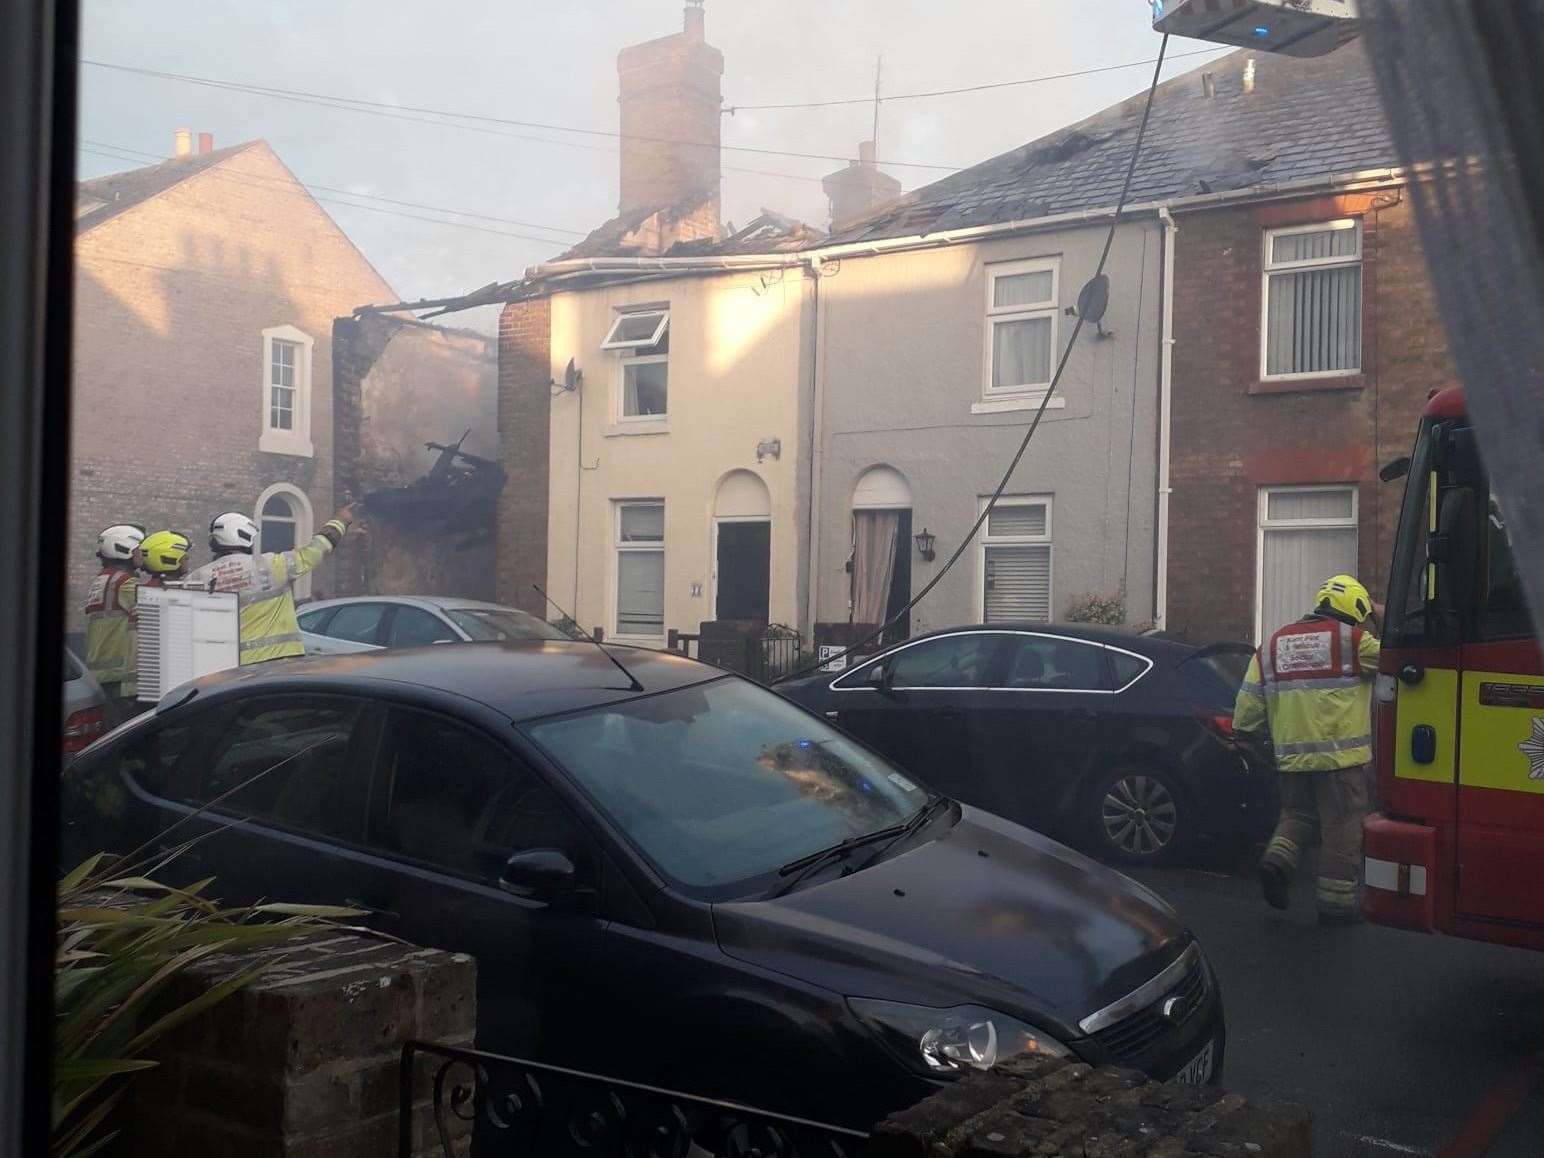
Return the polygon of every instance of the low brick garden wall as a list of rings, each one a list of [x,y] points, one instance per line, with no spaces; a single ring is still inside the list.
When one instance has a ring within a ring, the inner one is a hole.
[[[277,962],[254,982],[161,1043],[152,1055],[161,1065],[137,1077],[121,1109],[115,1152],[124,1155],[177,1155],[181,1158],[383,1158],[396,1154],[402,1044],[416,1038],[466,1046],[474,1040],[476,1009],[476,966],[470,957],[350,935],[337,935],[255,954],[212,958],[197,965],[181,982],[183,999],[266,957]],[[426,1110],[414,1116],[422,1131],[413,1152],[426,1156],[440,1152],[429,1136],[433,1115]],[[420,1083],[420,1096],[426,1099],[431,1091]]]
[[[1308,1158],[1311,1154],[1310,1113],[1298,1106],[1261,1107],[1217,1088],[1154,1083],[1139,1071],[1094,1067],[1062,1059],[1015,1059],[949,1087],[880,1123],[863,1153],[864,1158],[1019,1158],[1061,1156],[1068,1158]]]

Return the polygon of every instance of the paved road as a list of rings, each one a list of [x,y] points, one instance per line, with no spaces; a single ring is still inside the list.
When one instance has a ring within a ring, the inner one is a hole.
[[[1287,913],[1266,908],[1252,876],[1182,869],[1144,869],[1132,874],[1170,900],[1203,942],[1220,977],[1230,1031],[1224,1085],[1246,1095],[1276,1097],[1308,1104],[1315,1115],[1316,1155],[1376,1158],[1408,1153],[1458,1158],[1535,1158],[1544,1153],[1544,1084],[1536,1080],[1544,1049],[1544,954],[1374,927],[1320,928],[1312,911],[1312,881],[1306,865]],[[1491,1149],[1469,1144],[1488,1118],[1507,1121]]]

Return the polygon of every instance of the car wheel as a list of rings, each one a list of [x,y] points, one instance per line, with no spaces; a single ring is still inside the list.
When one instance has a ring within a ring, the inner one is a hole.
[[[1093,794],[1089,817],[1092,840],[1098,855],[1130,864],[1155,864],[1169,861],[1187,838],[1185,802],[1173,781],[1165,774],[1146,766],[1126,765],[1102,778]]]

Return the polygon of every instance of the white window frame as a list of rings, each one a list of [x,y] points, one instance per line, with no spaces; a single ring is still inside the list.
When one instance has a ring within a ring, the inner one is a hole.
[[[1049,389],[1059,355],[1060,282],[1060,258],[1039,258],[987,264],[982,392],[983,406],[976,412],[991,412],[995,409],[1010,409],[1039,404]],[[1049,376],[1045,382],[1001,387],[994,385],[995,329],[1001,323],[1045,317],[1051,322]],[[1053,276],[1050,296],[1043,305],[994,306],[996,281],[1002,277],[1046,272]],[[1049,406],[1065,405],[1064,395],[1059,390],[1051,399]]]
[[[314,338],[294,326],[284,325],[262,330],[259,451],[299,457],[314,457],[314,448],[311,437],[312,377]],[[293,429],[275,428],[270,423],[271,377],[275,341],[291,343],[298,347],[295,381],[294,420]]]
[[[1359,312],[1359,324],[1362,328],[1361,339],[1365,341],[1365,289],[1364,236],[1360,219],[1343,218],[1304,225],[1267,229],[1263,235],[1259,346],[1259,372],[1261,381],[1283,381],[1353,377],[1363,374],[1363,366],[1338,370],[1314,371],[1272,374],[1268,372],[1270,283],[1273,276],[1313,269],[1343,268],[1354,266],[1363,268],[1363,310]],[[1272,261],[1273,241],[1278,237],[1345,229],[1354,229],[1357,243],[1355,255],[1279,262]],[[1364,344],[1359,340],[1359,347],[1365,352]]]
[[[994,546],[1046,545],[1049,549],[1048,622],[1055,622],[1055,553],[1054,549],[1053,496],[1048,494],[1034,495],[1002,496],[995,505],[999,509],[1010,506],[1043,506],[1045,510],[1045,533],[1041,536],[988,536],[989,519],[984,523],[977,538],[976,557],[976,575],[974,583],[974,622],[984,625],[987,547]],[[990,500],[989,496],[979,499],[978,514],[985,509]]]
[[[670,316],[669,306],[651,306],[647,307],[618,310],[611,327],[601,345],[601,349],[611,351],[622,351],[649,348],[658,344],[668,327]],[[651,336],[643,339],[626,340],[616,337],[618,331],[625,321],[646,314],[657,314],[657,324]]]
[[[1303,485],[1272,485],[1259,487],[1257,497],[1257,537],[1255,559],[1256,574],[1254,620],[1255,642],[1261,642],[1263,638],[1264,548],[1267,532],[1274,530],[1318,530],[1351,529],[1357,534],[1356,550],[1360,551],[1359,487],[1353,483]],[[1332,518],[1324,517],[1305,519],[1269,519],[1269,497],[1276,494],[1329,493],[1351,493],[1351,513],[1349,517]]]
[[[309,541],[314,534],[314,511],[307,495],[298,488],[288,483],[276,483],[262,491],[255,502],[252,517],[259,529],[258,539],[254,545],[254,551],[260,553],[266,550],[261,540],[264,507],[272,497],[279,495],[288,500],[296,514],[295,523],[295,543],[297,548]],[[293,588],[296,600],[309,598],[312,588],[310,574],[297,579]]]
[[[662,586],[664,591],[661,632],[656,636],[625,633],[619,630],[620,610],[619,574],[621,554],[631,552],[656,552],[662,556],[662,570],[668,567],[664,526],[665,500],[658,498],[629,498],[613,500],[612,528],[613,536],[611,565],[609,569],[610,637],[620,642],[648,646],[663,645],[667,631],[663,620],[668,617],[668,573]],[[621,529],[623,508],[635,506],[652,506],[661,509],[662,534],[660,540],[643,542],[623,542]]]

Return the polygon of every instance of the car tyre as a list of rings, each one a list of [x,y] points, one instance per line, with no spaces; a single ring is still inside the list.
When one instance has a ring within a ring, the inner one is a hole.
[[[1119,766],[1096,781],[1085,808],[1086,824],[1093,849],[1098,857],[1133,865],[1165,864],[1172,861],[1189,840],[1187,803],[1173,779],[1167,774],[1149,766],[1132,764]]]

